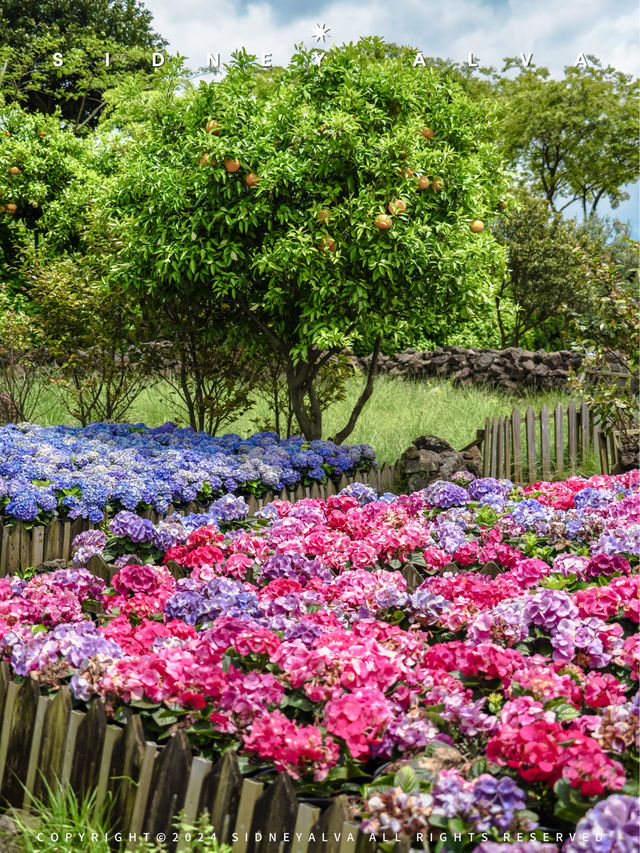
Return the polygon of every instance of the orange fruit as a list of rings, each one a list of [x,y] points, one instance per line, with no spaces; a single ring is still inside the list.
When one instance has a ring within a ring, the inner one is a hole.
[[[431,183],[431,187],[436,192],[440,190],[444,187],[444,180],[440,177],[435,177]]]
[[[425,190],[429,188],[430,184],[430,182],[428,178],[424,176],[423,176],[419,178],[418,183],[418,189],[421,190]]]
[[[323,209],[319,210],[316,217],[318,221],[328,223],[330,220],[330,211],[324,207]]]
[[[433,130],[431,128],[427,127],[423,127],[420,132],[421,136],[429,140],[433,139],[435,135]]]
[[[407,209],[406,203],[401,199],[396,199],[388,204],[388,209],[389,213],[393,215],[403,212]]]
[[[469,226],[470,230],[474,233],[481,233],[484,229],[484,224],[482,221],[473,219]]]
[[[209,133],[216,135],[220,134],[220,126],[218,122],[214,119],[210,119],[207,124],[205,130]]]
[[[260,179],[258,175],[252,172],[251,172],[245,176],[245,183],[250,187],[254,187],[258,184]]]
[[[335,247],[335,240],[327,235],[323,235],[320,241],[320,248],[325,249],[329,251],[334,251]]]
[[[237,172],[240,167],[240,163],[238,159],[226,158],[224,161],[224,166],[228,173],[233,173]]]
[[[14,203],[11,203],[7,204],[7,211],[12,214],[16,212],[17,210],[17,205]]]
[[[9,171],[10,171],[10,174],[15,175],[21,174],[20,173],[20,168],[16,166],[12,166]]]
[[[392,220],[390,216],[384,214],[380,214],[374,218],[374,224],[378,229],[383,230],[387,230],[391,228],[392,224]]]
[[[401,176],[406,178],[410,178],[414,175],[413,171],[409,168],[405,168],[403,169],[399,169],[397,173]]]
[[[499,206],[501,210],[507,209],[508,203],[507,201],[502,201]]]
[[[209,153],[205,152],[200,159],[200,165],[205,165],[209,163],[210,161],[210,157]]]

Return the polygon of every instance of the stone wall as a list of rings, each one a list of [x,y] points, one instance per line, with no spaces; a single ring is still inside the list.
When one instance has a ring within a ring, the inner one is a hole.
[[[378,373],[414,379],[423,379],[435,377],[450,378],[454,383],[465,386],[484,383],[512,391],[525,387],[548,389],[565,389],[570,367],[578,368],[581,362],[580,354],[567,350],[555,352],[538,351],[534,352],[514,347],[502,350],[443,346],[431,352],[409,349],[391,356],[380,356]],[[370,357],[359,357],[351,355],[352,361],[364,371],[369,365]]]

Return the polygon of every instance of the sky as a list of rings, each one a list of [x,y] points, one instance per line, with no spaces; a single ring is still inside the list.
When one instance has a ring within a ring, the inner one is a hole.
[[[362,36],[377,35],[388,41],[413,46],[425,54],[467,63],[470,52],[482,66],[492,65],[501,70],[503,57],[533,54],[532,63],[547,67],[554,77],[561,77],[565,66],[576,64],[579,53],[596,55],[601,63],[637,77],[640,71],[640,52],[637,1],[629,0],[564,0],[378,0],[233,0],[144,0],[144,5],[153,12],[155,30],[169,41],[168,51],[186,56],[193,70],[206,64],[208,53],[219,54],[223,65],[233,51],[242,47],[260,57],[270,53],[273,65],[286,65],[297,43],[309,48],[318,44],[312,34],[318,23],[330,29],[320,48],[355,41]],[[639,183],[626,187],[631,197],[614,211],[605,203],[598,206],[599,215],[608,215],[631,223],[633,238],[639,239],[640,200]],[[581,215],[572,206],[565,211],[565,215]]]

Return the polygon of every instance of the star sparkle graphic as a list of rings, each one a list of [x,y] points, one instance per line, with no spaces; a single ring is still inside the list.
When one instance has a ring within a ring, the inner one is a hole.
[[[315,38],[316,43],[325,42],[327,37],[331,30],[331,28],[327,27],[325,23],[316,23],[311,33],[312,37]]]

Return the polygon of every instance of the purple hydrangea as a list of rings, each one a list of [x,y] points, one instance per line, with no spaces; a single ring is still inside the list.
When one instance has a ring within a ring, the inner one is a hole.
[[[546,631],[551,632],[556,629],[562,619],[578,619],[578,609],[568,594],[562,590],[544,589],[529,598],[524,609],[524,618],[528,623],[536,625]]]
[[[601,630],[606,627],[606,623],[596,617],[590,617],[582,620],[562,619],[553,633],[551,639],[551,643],[554,649],[553,656],[554,660],[571,661],[577,651],[584,651],[589,657],[589,667],[596,669],[606,667],[611,660],[612,654],[605,652],[603,643],[599,635]]]
[[[472,853],[558,853],[559,849],[556,844],[544,842],[536,840],[529,841],[501,842],[487,841],[482,843],[473,849]]]
[[[29,640],[16,643],[12,649],[11,664],[16,674],[24,676],[31,672],[42,669],[63,659],[73,668],[85,668],[89,659],[98,655],[113,660],[119,659],[123,653],[119,644],[104,637],[93,622],[88,621],[73,623],[64,623],[56,626],[52,631],[39,633]]]
[[[437,625],[441,615],[451,607],[451,603],[441,595],[431,593],[426,587],[420,587],[409,596],[406,606],[409,616],[410,622],[416,622],[424,626]]]
[[[492,494],[501,495],[504,497],[512,492],[514,487],[512,481],[505,479],[498,480],[490,477],[486,477],[473,480],[468,487],[468,495],[471,500],[480,501],[485,495]]]
[[[309,558],[302,554],[294,552],[290,552],[285,554],[277,553],[270,555],[263,563],[259,582],[264,583],[277,578],[294,578],[304,584],[316,576],[325,583],[330,583],[332,578],[331,571],[316,558]]]
[[[574,837],[567,840],[562,849],[563,853],[637,853],[640,846],[640,807],[638,798],[621,794],[614,794],[599,802],[580,819],[575,830]]]
[[[175,593],[165,606],[165,615],[167,620],[180,619],[190,625],[194,625],[215,620],[221,615],[259,619],[262,614],[258,607],[257,597],[252,593],[248,592],[240,582],[229,578],[220,577],[206,582],[185,578],[177,580]]]
[[[467,491],[454,483],[443,481],[437,481],[432,484],[422,491],[422,496],[427,506],[432,507],[436,507],[449,508],[455,506],[462,506],[469,503],[469,495]]]
[[[153,540],[155,532],[155,526],[150,520],[141,518],[133,512],[125,510],[118,513],[111,521],[109,526],[112,534],[123,538],[127,538],[137,544],[149,542]]]
[[[485,832],[494,827],[505,832],[511,827],[516,812],[525,808],[526,796],[513,779],[506,777],[497,778],[487,773],[482,774],[473,780],[467,781],[457,774],[443,772],[432,787],[434,813],[441,813],[448,818],[459,817],[472,825],[475,832]],[[533,829],[535,825],[531,824],[526,829]]]
[[[97,529],[92,529],[79,534],[72,540],[73,556],[73,562],[77,565],[85,565],[91,557],[96,554],[101,555],[106,544],[107,538],[106,534],[102,531]]]

